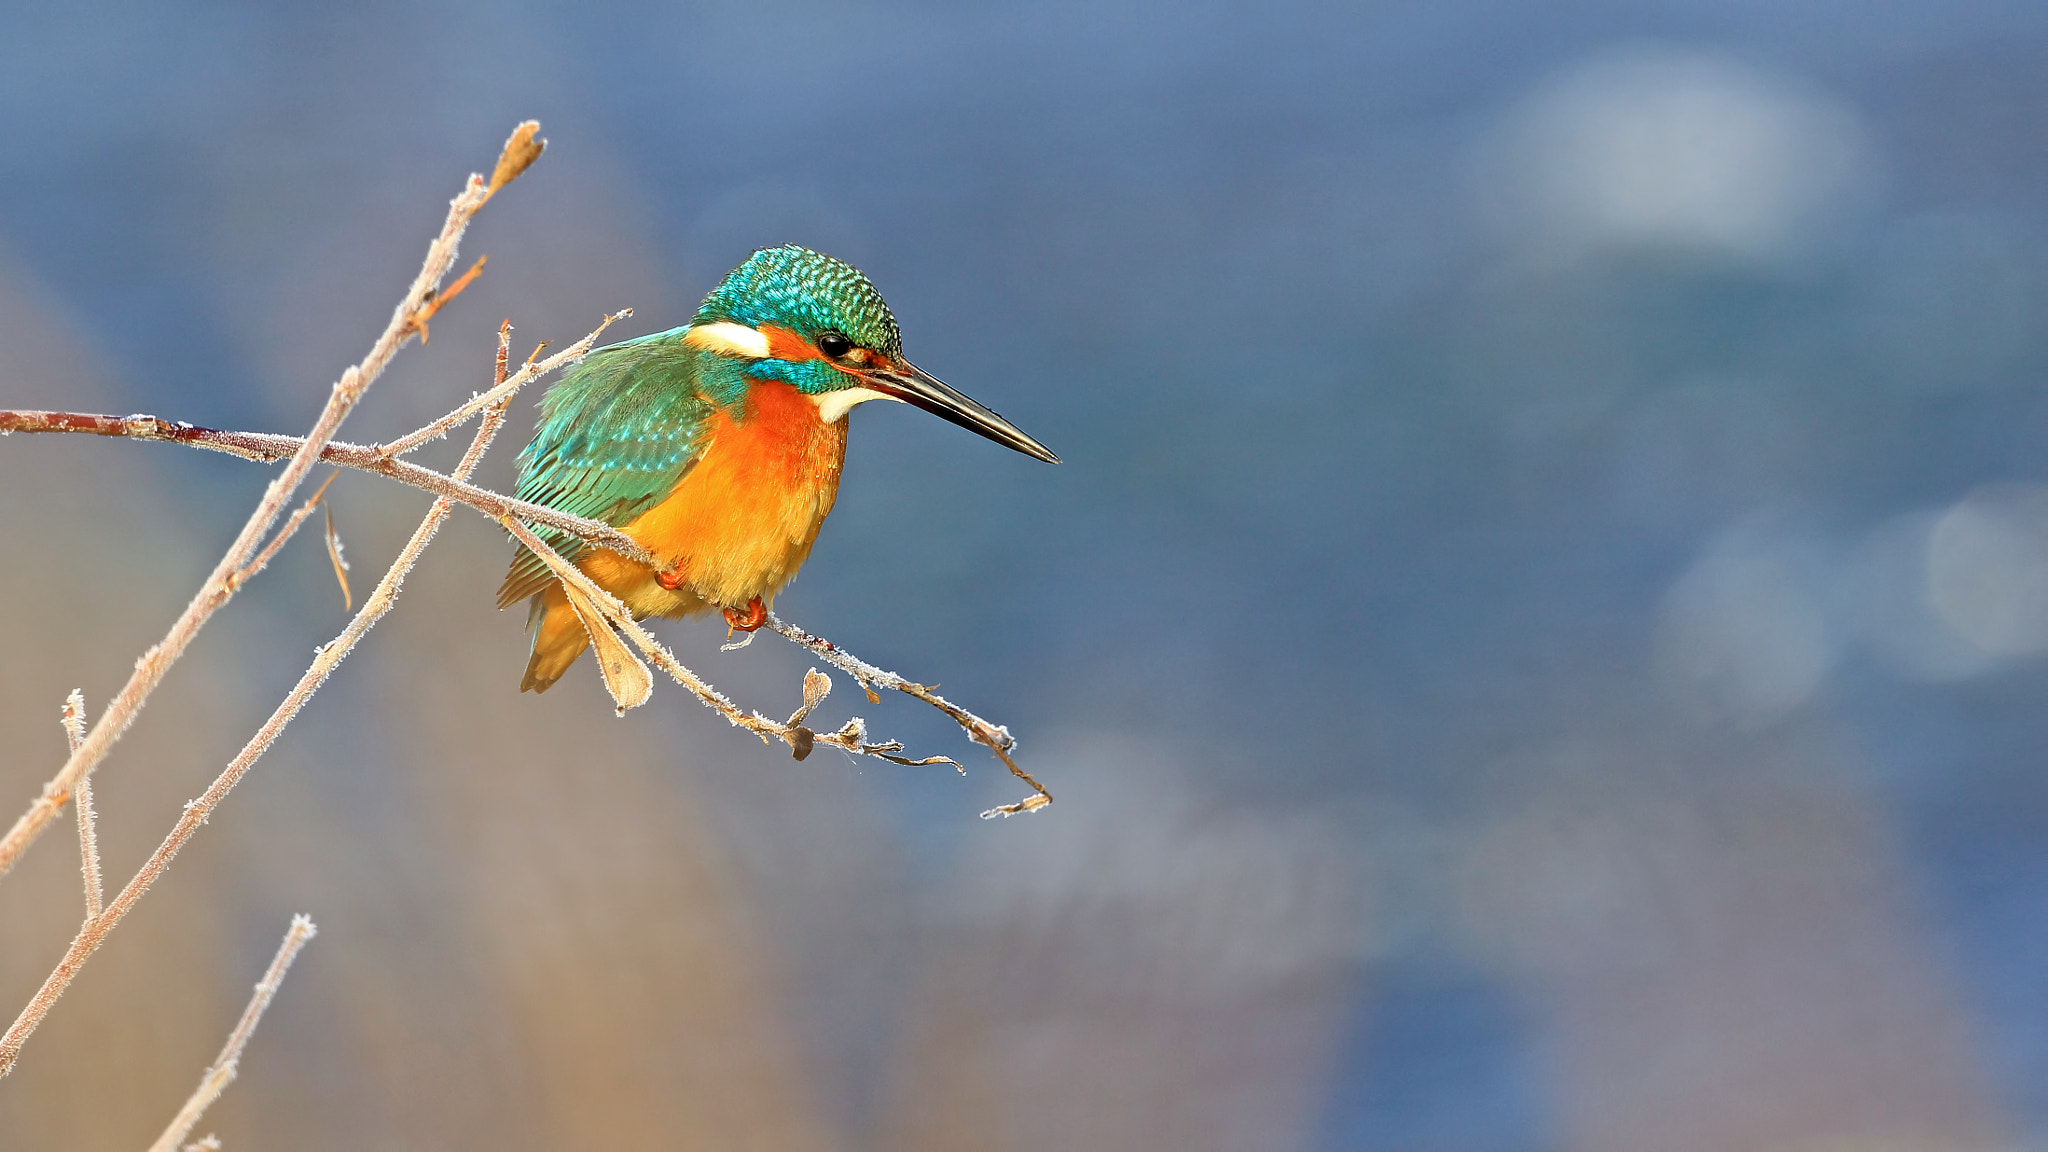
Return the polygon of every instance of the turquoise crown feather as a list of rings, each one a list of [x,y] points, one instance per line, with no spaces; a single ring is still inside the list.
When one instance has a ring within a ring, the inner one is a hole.
[[[756,327],[766,324],[788,327],[810,339],[827,330],[839,331],[858,345],[900,358],[901,340],[897,322],[873,284],[864,274],[841,260],[797,245],[785,245],[756,251],[729,274],[705,300],[696,315],[694,323],[728,321]]]

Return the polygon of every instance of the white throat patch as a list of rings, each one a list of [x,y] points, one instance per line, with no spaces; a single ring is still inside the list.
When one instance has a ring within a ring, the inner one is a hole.
[[[770,352],[769,340],[765,334],[749,326],[729,321],[692,325],[686,331],[683,343],[713,352],[756,359],[768,359]]]
[[[818,406],[821,422],[830,423],[843,419],[853,407],[865,402],[878,399],[902,402],[899,398],[883,392],[863,387],[850,387],[813,395],[809,398]]]

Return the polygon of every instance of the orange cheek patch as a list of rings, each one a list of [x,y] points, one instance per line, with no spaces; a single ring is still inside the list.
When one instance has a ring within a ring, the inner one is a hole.
[[[818,360],[824,358],[816,347],[793,331],[782,327],[763,325],[758,330],[767,337],[770,358],[788,361]]]

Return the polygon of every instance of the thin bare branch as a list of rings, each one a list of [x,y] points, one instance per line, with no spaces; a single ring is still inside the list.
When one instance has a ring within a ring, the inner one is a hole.
[[[958,762],[943,756],[912,759],[898,755],[904,747],[899,741],[869,742],[864,721],[856,717],[835,733],[818,733],[798,725],[776,721],[758,713],[745,712],[679,661],[636,622],[623,604],[518,522],[507,517],[500,521],[512,534],[540,557],[568,587],[581,595],[608,624],[640,650],[643,655],[730,723],[755,734],[766,743],[771,737],[784,740],[801,759],[815,743],[833,746],[854,754],[867,755],[906,765],[947,764],[960,769]],[[818,689],[807,681],[806,698]]]
[[[496,493],[423,467],[384,455],[378,447],[332,442],[322,452],[322,462],[368,471],[468,506],[497,520],[511,515],[527,523],[546,525],[658,569],[662,563],[616,527]],[[260,462],[274,462],[289,455],[301,440],[293,436],[208,429],[146,416],[116,417],[90,414],[0,410],[0,432],[74,432],[178,443],[213,450]]]
[[[151,1152],[174,1152],[210,1106],[236,1077],[242,1052],[278,989],[288,969],[304,945],[317,934],[317,928],[307,915],[295,915],[267,971],[255,986],[250,1000],[216,1060],[204,1073],[198,1086],[151,1148]]]
[[[5,875],[50,822],[81,780],[96,768],[133,721],[158,683],[212,616],[235,595],[234,577],[249,563],[292,496],[357,403],[416,329],[416,318],[433,297],[452,263],[470,219],[491,194],[482,177],[473,175],[452,201],[442,228],[430,244],[419,273],[396,306],[389,322],[363,359],[340,375],[311,431],[291,453],[283,471],[272,482],[225,554],[159,643],[144,653],[124,687],[114,696],[84,742],[0,842],[0,875]]]
[[[658,569],[662,563],[613,526],[499,494],[400,459],[385,448],[334,441],[322,449],[322,461],[377,474],[469,506],[495,519],[510,516],[559,530]],[[217,430],[145,415],[120,417],[81,413],[30,411],[0,411],[0,433],[78,433],[185,444],[267,463],[290,457],[304,441],[288,435]],[[585,355],[608,324],[632,313],[628,308],[607,316],[597,329],[555,355],[524,366],[518,373],[426,428],[400,439],[411,449],[504,398],[519,387]]]
[[[365,603],[335,640],[317,649],[314,661],[264,724],[200,797],[187,803],[179,820],[157,849],[100,914],[83,925],[59,963],[0,1040],[0,1078],[10,1072],[24,1044],[96,949],[169,866],[173,859],[370,628],[390,610],[406,577],[455,505],[448,498],[437,499]],[[469,448],[456,469],[456,477],[467,479],[503,424],[507,401],[487,410]]]
[[[446,432],[523,382],[570,359],[581,357],[604,329],[600,329],[553,357],[522,369],[519,374],[415,432],[376,448],[333,441],[323,452],[323,461],[379,474],[463,504],[501,521],[510,518],[551,527],[658,569],[662,563],[613,526],[510,498],[395,458]],[[281,435],[217,430],[145,416],[114,417],[75,413],[0,411],[0,432],[74,432],[182,443],[267,462],[285,457],[297,447],[299,438]],[[769,624],[785,637],[812,650],[858,680],[876,703],[876,686],[909,694],[949,715],[975,742],[988,746],[1007,768],[1033,789],[1033,796],[983,812],[984,819],[1034,811],[1050,803],[1050,793],[1011,756],[1015,741],[1009,731],[950,702],[928,687],[860,660],[831,643],[771,614]],[[684,669],[688,679],[676,677],[709,704],[716,691]],[[606,318],[608,323],[627,311]]]
[[[320,486],[287,520],[285,524],[264,547],[261,552],[231,578],[234,586],[239,587],[262,571],[315,509],[321,505],[325,492],[339,473],[337,469]]]
[[[401,456],[429,441],[440,438],[484,409],[525,384],[564,364],[580,360],[595,344],[596,339],[614,322],[632,315],[632,309],[626,308],[605,316],[597,329],[580,341],[545,361],[528,360],[515,377],[506,377],[504,361],[498,364],[498,379],[493,388],[476,396],[456,409],[413,432],[377,447],[376,451],[385,456]],[[500,332],[501,343],[509,340],[509,319]]]
[[[86,723],[84,714],[85,705],[81,689],[74,688],[67,697],[62,710],[60,723],[65,732],[69,749],[75,751],[84,740]]]
[[[85,918],[90,921],[103,911],[104,889],[96,832],[96,815],[90,777],[81,778],[76,799],[76,812],[80,842],[82,879],[85,895]]]
[[[388,449],[407,450],[444,431],[451,417],[497,398],[501,390],[494,388],[448,416],[381,449],[340,443],[330,444],[324,459],[382,475],[460,502],[501,521],[509,517],[558,529],[659,569],[660,562],[614,527],[503,496],[382,454]],[[1015,776],[1032,788],[1033,796],[983,812],[984,819],[1038,810],[1050,802],[1050,793],[1012,758],[1015,740],[1005,727],[986,720],[938,695],[929,687],[863,661],[830,642],[771,614],[769,625],[785,637],[809,649],[854,677],[877,703],[876,687],[910,694],[949,716],[976,742],[988,746]],[[98,417],[72,413],[0,412],[0,430],[71,431],[188,443],[267,461],[282,456],[296,441],[293,437],[241,432],[224,432],[165,422],[152,417]],[[574,346],[543,364],[551,364],[579,349]]]
[[[104,891],[96,831],[96,812],[94,808],[90,776],[80,780],[76,802],[82,877],[85,895],[86,919],[90,920],[99,915],[103,905]],[[73,689],[64,703],[61,719],[70,752],[75,753],[85,737],[85,703],[80,689]]]
[[[430,343],[429,321],[439,310],[456,297],[480,276],[488,260],[488,256],[482,256],[464,273],[444,289],[432,292],[410,319],[411,328],[418,334],[423,345]]]
[[[930,688],[863,661],[838,646],[770,613],[767,624],[786,638],[805,647],[855,678],[867,692],[871,702],[879,702],[874,687],[891,689],[910,695],[940,710],[961,726],[971,739],[990,748],[1012,773],[1031,787],[1034,794],[1020,801],[988,810],[980,814],[985,819],[1039,810],[1051,802],[1050,793],[1014,761],[1011,754],[1017,742],[1007,727],[991,723],[941,697]]]

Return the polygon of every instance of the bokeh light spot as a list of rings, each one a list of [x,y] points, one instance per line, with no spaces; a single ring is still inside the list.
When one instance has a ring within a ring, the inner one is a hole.
[[[1941,618],[1984,652],[2002,655],[2032,654],[2048,649],[2048,487],[2036,485],[1990,485],[1976,490],[1941,516],[1928,539],[1927,597]]]

